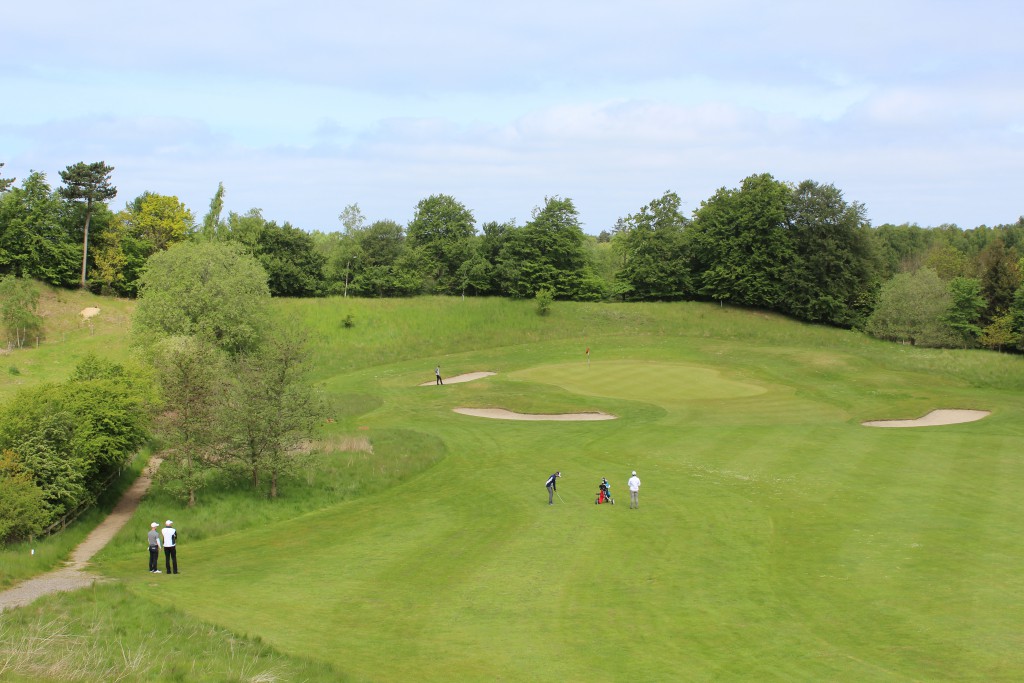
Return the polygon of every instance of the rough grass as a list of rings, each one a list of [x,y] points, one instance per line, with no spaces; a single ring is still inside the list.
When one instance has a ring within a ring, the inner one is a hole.
[[[253,637],[245,637],[196,620],[173,609],[152,604],[111,585],[99,586],[70,595],[58,595],[41,599],[34,608],[12,611],[0,623],[0,680],[89,682],[102,681],[162,681],[271,683],[297,681],[342,681],[346,678],[326,664],[295,657],[283,656]],[[149,589],[159,591],[159,581],[153,580]]]
[[[44,319],[44,336],[40,341],[20,350],[14,350],[0,357],[5,369],[0,375],[0,402],[10,400],[19,389],[47,382],[57,382],[65,380],[77,363],[91,353],[101,357],[125,360],[128,356],[128,335],[131,313],[134,309],[134,301],[113,298],[99,297],[83,291],[69,291],[38,284],[40,294],[39,313]],[[81,315],[82,310],[90,307],[100,308],[100,313],[86,320]],[[16,373],[9,372],[12,367],[17,369]]]

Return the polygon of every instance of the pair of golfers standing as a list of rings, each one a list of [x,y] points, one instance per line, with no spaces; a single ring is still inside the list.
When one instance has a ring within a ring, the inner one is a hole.
[[[159,524],[155,522],[151,523],[151,527],[147,537],[149,550],[149,573],[162,573],[158,568],[159,551],[161,546],[164,547],[166,574],[178,574],[178,568],[176,554],[176,531],[171,520],[167,520],[163,529],[158,530]]]
[[[632,471],[632,475],[627,483],[630,493],[630,509],[639,509],[638,495],[641,482],[636,471]],[[549,505],[553,505],[553,500],[557,489],[556,485],[557,479],[561,477],[560,471],[555,471],[547,480],[545,485],[549,494]]]

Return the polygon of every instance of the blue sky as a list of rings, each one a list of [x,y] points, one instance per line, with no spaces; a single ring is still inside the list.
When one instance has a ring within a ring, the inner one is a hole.
[[[1014,222],[1024,213],[1024,3],[1005,1],[859,2],[855,3],[643,0],[489,3],[468,0],[349,2],[234,0],[153,4],[114,0],[98,2],[8,3],[0,14],[0,175],[22,179],[31,170],[43,171],[56,186],[59,171],[74,162],[102,160],[115,167],[116,209],[145,190],[178,196],[201,218],[219,182],[225,184],[227,209],[242,212],[257,206],[269,218],[311,230],[337,231],[343,207],[357,202],[367,218],[409,221],[418,201],[435,193],[452,194],[482,221],[515,219],[522,225],[547,196],[572,197],[587,232],[596,234],[668,190],[679,193],[689,213],[721,187],[735,187],[748,175],[767,171],[780,180],[834,183],[848,200],[863,202],[872,223],[957,224],[963,228]]]

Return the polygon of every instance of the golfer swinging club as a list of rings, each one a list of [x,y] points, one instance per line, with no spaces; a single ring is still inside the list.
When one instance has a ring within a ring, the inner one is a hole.
[[[546,482],[546,487],[548,491],[549,495],[549,505],[553,505],[553,498],[557,489],[556,484],[556,479],[561,477],[560,471],[557,471],[551,475]]]

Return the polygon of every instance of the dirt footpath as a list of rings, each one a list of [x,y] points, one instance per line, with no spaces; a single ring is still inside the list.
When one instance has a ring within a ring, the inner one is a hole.
[[[6,609],[28,605],[40,596],[56,592],[77,590],[108,579],[86,571],[89,560],[112,539],[129,520],[137,508],[142,497],[151,485],[153,474],[160,463],[160,459],[153,457],[146,469],[124,494],[108,517],[95,528],[72,552],[65,566],[28,580],[0,593],[0,613]]]

